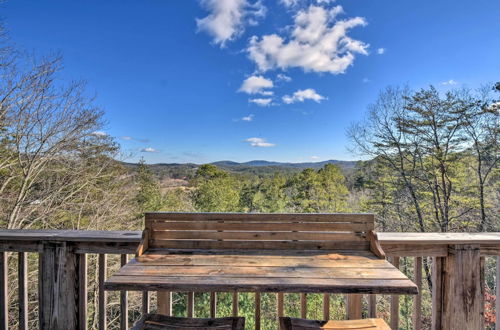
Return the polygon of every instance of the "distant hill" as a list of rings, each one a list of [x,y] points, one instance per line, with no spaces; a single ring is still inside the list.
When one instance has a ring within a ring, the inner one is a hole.
[[[223,169],[234,173],[260,175],[269,175],[278,172],[292,173],[300,171],[307,168],[318,169],[322,168],[327,164],[333,164],[339,166],[347,177],[356,167],[357,161],[352,161],[330,160],[319,162],[307,162],[299,163],[277,162],[261,160],[253,160],[248,162],[220,161],[210,163]],[[178,179],[188,177],[194,174],[196,170],[200,165],[191,163],[159,163],[150,165],[152,171],[161,178],[168,177]],[[128,168],[135,170],[139,164],[133,163],[122,163]]]

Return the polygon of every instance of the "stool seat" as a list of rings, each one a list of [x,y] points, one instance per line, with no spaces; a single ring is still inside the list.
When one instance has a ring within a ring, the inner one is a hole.
[[[208,318],[191,318],[173,317],[160,314],[144,314],[141,318],[133,327],[132,330],[177,330],[181,329],[196,330],[244,330],[245,320],[243,317]]]
[[[392,330],[383,319],[375,318],[356,320],[336,320],[324,321],[285,317],[280,317],[280,330],[311,330],[315,329],[330,330],[355,330],[353,329],[362,330]]]

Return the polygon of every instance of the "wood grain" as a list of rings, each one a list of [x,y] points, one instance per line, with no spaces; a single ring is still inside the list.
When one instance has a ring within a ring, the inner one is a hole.
[[[373,319],[375,318],[360,320],[323,321],[317,320],[309,320],[285,317],[280,318],[280,330],[316,330],[353,330],[357,329],[362,330],[390,330],[389,326],[381,319]]]

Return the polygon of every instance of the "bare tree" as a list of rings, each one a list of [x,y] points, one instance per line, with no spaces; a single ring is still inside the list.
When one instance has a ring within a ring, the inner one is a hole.
[[[475,172],[477,177],[478,195],[480,207],[480,213],[481,219],[477,227],[478,231],[485,231],[491,228],[491,224],[488,218],[485,192],[487,182],[494,169],[496,168],[500,160],[500,145],[499,141],[500,133],[500,104],[491,95],[491,87],[480,88],[477,93],[473,93],[469,90],[461,90],[461,97],[467,105],[467,111],[464,120],[464,128],[467,136],[470,142],[470,148],[475,158]],[[497,83],[493,89],[494,90],[500,91],[500,83]]]

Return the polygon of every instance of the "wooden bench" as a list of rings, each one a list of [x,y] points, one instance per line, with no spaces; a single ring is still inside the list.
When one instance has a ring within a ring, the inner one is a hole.
[[[230,213],[146,213],[145,230],[135,258],[131,260],[105,282],[105,290],[175,291],[180,292],[287,292],[310,293],[406,294],[417,294],[417,287],[402,273],[387,261],[374,232],[374,214],[252,214]]]
[[[209,318],[192,318],[172,317],[159,314],[144,314],[141,318],[133,327],[132,330],[177,330],[181,329],[192,330],[244,330],[245,323],[245,319],[242,317]]]
[[[310,320],[286,317],[280,317],[280,330],[392,330],[383,319],[377,319],[375,318],[359,320],[322,321],[316,320]]]

